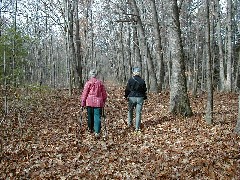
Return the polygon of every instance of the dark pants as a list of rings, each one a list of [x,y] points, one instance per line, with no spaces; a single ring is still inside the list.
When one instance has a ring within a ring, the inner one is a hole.
[[[102,112],[102,108],[96,107],[87,107],[88,124],[88,127],[90,131],[93,131],[93,129],[95,133],[100,133],[101,127],[101,120]]]

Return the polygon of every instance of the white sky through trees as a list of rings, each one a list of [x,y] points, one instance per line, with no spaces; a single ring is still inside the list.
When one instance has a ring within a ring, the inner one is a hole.
[[[35,16],[34,14],[36,11],[37,4],[41,6],[36,0],[2,0],[0,3],[1,14],[1,18],[2,17],[6,18],[7,21],[13,21],[15,13],[15,7],[16,3],[15,2],[17,1],[17,22],[19,22],[23,25],[22,23],[27,23],[27,17],[29,21],[34,21],[33,16]],[[104,2],[100,0],[95,0],[92,7],[93,13],[98,13],[99,9],[101,12],[101,7]],[[48,6],[48,7],[47,13],[52,13],[54,14],[59,13],[58,9],[62,8],[60,7],[61,5],[59,3],[59,7],[53,7],[55,8]],[[220,0],[220,4],[222,5],[222,12],[226,12],[226,6],[227,0]],[[44,9],[44,7],[38,9],[38,15],[41,16],[45,16]],[[118,4],[118,0],[113,0],[110,2]],[[53,4],[57,4],[58,0],[52,0]],[[55,19],[55,23],[59,20]],[[54,16],[54,18],[57,18],[57,16]],[[204,0],[202,0],[203,4]],[[42,3],[43,5],[43,0]],[[60,18],[60,13],[59,16]]]

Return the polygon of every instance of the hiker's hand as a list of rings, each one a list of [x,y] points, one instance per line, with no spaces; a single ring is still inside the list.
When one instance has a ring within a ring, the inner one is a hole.
[[[81,106],[84,107],[86,106],[86,102],[84,100],[81,102]]]

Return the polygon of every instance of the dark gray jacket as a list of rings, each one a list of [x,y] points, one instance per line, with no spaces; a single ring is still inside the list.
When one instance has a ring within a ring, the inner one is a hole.
[[[147,90],[145,81],[139,76],[133,76],[133,77],[129,79],[127,85],[125,89],[125,98],[132,97],[144,97],[144,99],[147,99]]]

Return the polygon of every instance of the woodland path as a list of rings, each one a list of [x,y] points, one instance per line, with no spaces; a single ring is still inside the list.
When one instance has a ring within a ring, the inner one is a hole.
[[[213,126],[207,126],[204,120],[205,101],[206,97],[202,95],[196,98],[191,98],[191,104],[194,114],[189,118],[171,116],[168,112],[169,93],[149,94],[148,99],[144,105],[142,117],[142,132],[139,136],[133,133],[134,129],[127,129],[125,123],[127,119],[127,103],[123,97],[124,88],[113,85],[107,83],[108,99],[105,110],[107,129],[108,135],[106,139],[101,138],[97,141],[93,135],[86,131],[86,112],[83,116],[84,121],[83,126],[79,130],[79,116],[80,110],[79,95],[68,96],[62,92],[51,94],[40,95],[26,114],[25,121],[19,129],[19,122],[15,119],[11,125],[4,124],[1,133],[3,145],[0,167],[0,179],[118,179],[240,179],[240,138],[233,131],[236,121],[238,100],[236,94],[214,94],[214,122]]]

